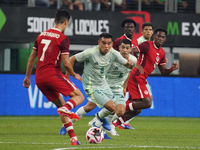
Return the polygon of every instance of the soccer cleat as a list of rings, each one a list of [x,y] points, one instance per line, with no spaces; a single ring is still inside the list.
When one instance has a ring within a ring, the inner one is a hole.
[[[109,137],[106,132],[104,135],[104,139],[114,140],[112,139],[114,138]]]
[[[77,140],[74,139],[76,138],[72,138],[71,141],[70,145],[81,145],[81,143]]]
[[[93,123],[97,121],[97,118],[95,116],[89,123],[88,121],[88,126],[93,127]]]
[[[98,120],[102,123],[102,125],[105,129],[110,131],[111,129],[111,128],[108,122],[105,118],[103,119],[99,117],[98,113],[95,114],[95,115]]]
[[[74,113],[70,111],[65,107],[61,107],[57,109],[58,114],[64,115],[69,117],[70,119],[75,120],[80,120],[80,117]]]
[[[111,130],[109,131],[107,131],[110,135],[115,136],[119,136],[119,135],[115,129],[115,126],[112,124],[110,124]]]
[[[123,129],[134,129],[136,128],[132,128],[129,124],[120,124],[122,125],[118,126],[118,128]]]
[[[60,130],[60,135],[65,135],[67,132],[66,128],[63,126],[62,126]]]

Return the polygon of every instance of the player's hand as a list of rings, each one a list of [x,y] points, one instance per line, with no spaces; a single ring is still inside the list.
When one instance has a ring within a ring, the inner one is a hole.
[[[30,84],[30,79],[26,77],[25,78],[23,82],[23,86],[27,88],[29,88]]]
[[[137,66],[135,66],[142,75],[144,72],[144,71],[143,67],[137,64],[135,65]]]
[[[82,79],[80,75],[76,73],[75,74],[73,77],[78,80],[81,81],[82,81]]]
[[[177,70],[179,67],[177,63],[178,62],[173,62],[171,66],[172,71],[173,70]]]

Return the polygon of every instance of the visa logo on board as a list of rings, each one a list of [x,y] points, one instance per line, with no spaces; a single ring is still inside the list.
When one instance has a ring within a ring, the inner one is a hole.
[[[30,108],[43,108],[47,109],[52,108],[56,108],[56,106],[51,102],[45,102],[43,96],[44,98],[44,96],[41,91],[40,91],[36,85],[35,85],[33,89],[32,90],[32,85],[30,85],[28,89],[28,96],[29,98]]]

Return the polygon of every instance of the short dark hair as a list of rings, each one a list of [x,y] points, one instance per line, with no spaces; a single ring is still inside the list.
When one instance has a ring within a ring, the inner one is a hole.
[[[128,45],[132,46],[132,44],[130,40],[126,39],[122,39],[120,42],[120,46],[123,42],[125,44],[130,44]]]
[[[57,24],[61,23],[61,24],[65,22],[67,18],[69,20],[70,19],[70,15],[68,11],[63,9],[61,9],[57,11],[55,17],[55,23]]]
[[[111,38],[113,41],[113,38],[111,34],[107,33],[101,33],[99,37],[100,40],[102,37],[107,38]]]
[[[128,19],[124,19],[121,23],[121,27],[123,28],[125,24],[131,22],[129,23],[133,23],[136,28],[136,23],[133,19],[127,18]]]
[[[157,28],[154,32],[154,34],[157,34],[157,32],[161,31],[165,33],[167,36],[167,30],[163,28]]]
[[[142,30],[147,26],[151,26],[153,30],[153,24],[150,22],[144,22],[142,25]]]

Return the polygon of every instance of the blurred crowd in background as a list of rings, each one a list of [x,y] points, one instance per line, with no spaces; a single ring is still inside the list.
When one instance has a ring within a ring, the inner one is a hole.
[[[113,3],[112,0],[0,0],[0,5],[15,6],[39,7],[44,7],[56,9],[57,8],[61,8],[71,10],[76,10],[85,11],[83,10],[90,11],[111,11],[111,10],[113,6],[115,11],[130,10],[135,11],[139,10],[139,6],[138,4],[140,1],[141,5],[141,11],[156,12],[166,12],[166,1],[172,1],[172,3],[176,2],[175,6],[178,13],[199,13],[200,11],[200,0],[140,0],[113,0]]]

